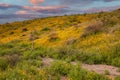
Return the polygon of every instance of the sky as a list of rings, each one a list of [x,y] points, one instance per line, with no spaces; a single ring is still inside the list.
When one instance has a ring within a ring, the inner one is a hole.
[[[37,18],[41,17],[52,16],[59,15],[63,15],[67,14],[67,15],[71,14],[75,14],[90,13],[105,11],[109,11],[114,10],[120,8],[120,0],[0,0],[0,23],[5,23],[9,22],[18,21],[24,20]]]

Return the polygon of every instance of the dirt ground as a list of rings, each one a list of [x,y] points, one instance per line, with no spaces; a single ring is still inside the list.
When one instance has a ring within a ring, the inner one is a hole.
[[[118,68],[113,66],[107,65],[103,65],[101,64],[97,65],[93,64],[95,65],[85,64],[83,62],[82,67],[83,68],[89,71],[93,71],[99,74],[107,75],[106,74],[105,71],[109,72],[109,76],[108,74],[107,76],[113,79],[114,80],[114,77],[119,76],[120,76],[120,73]],[[43,64],[47,66],[51,66],[50,65],[54,60],[55,59],[49,58],[42,58]],[[66,77],[62,77],[61,80],[67,80]],[[71,62],[71,64],[75,65],[78,63],[74,62]]]
[[[100,65],[102,64],[96,65],[92,65],[86,64],[82,64],[82,68],[86,69],[90,71],[93,71],[99,74],[105,74],[105,71],[108,71],[109,72],[109,76],[113,77],[118,76],[120,75],[119,69],[117,67],[106,65]]]

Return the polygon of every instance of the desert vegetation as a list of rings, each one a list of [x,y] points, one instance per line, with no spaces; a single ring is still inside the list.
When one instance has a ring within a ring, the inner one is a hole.
[[[100,64],[113,66],[118,68],[117,73],[120,74],[120,70],[119,72],[120,66],[120,16],[119,14],[120,10],[115,10],[117,11],[109,12],[95,13],[93,14],[69,15],[43,18],[25,21],[19,22],[10,23],[2,24],[0,26],[0,80],[113,80],[120,80],[120,75],[111,75],[110,71],[106,70],[105,69],[103,74],[100,74],[95,71],[90,71],[82,67],[83,64],[96,65]],[[50,60],[44,60],[44,58],[48,58],[52,59],[50,63]],[[75,63],[75,65],[73,64],[71,63]]]

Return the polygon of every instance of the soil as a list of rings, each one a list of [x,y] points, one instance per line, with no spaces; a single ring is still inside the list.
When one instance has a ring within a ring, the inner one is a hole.
[[[110,74],[106,76],[110,77],[112,80],[114,80],[114,77],[119,76],[120,76],[119,68],[113,66],[100,64],[95,64],[89,65],[91,64],[84,64],[83,62],[82,67],[82,68],[88,70],[89,71],[93,71],[99,74],[107,75],[105,73],[105,71],[108,71],[109,73]],[[51,64],[54,60],[55,59],[49,58],[42,58],[43,64],[46,66],[50,66]],[[65,77],[61,77],[61,80],[67,80],[67,78]],[[71,64],[75,65],[78,63],[74,62],[71,62]]]

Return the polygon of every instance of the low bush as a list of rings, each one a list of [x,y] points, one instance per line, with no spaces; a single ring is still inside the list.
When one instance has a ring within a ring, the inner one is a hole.
[[[8,70],[3,76],[2,74],[2,79],[5,80],[29,80],[30,78],[25,74],[21,74],[23,73],[18,70]]]
[[[110,72],[107,70],[104,71],[105,75],[110,75]]]
[[[114,79],[116,80],[120,80],[120,76],[118,76]]]
[[[73,67],[70,71],[68,75],[69,79],[72,80],[87,80],[85,76],[86,76],[87,72],[81,68],[80,69],[80,65],[77,65]]]
[[[7,60],[3,58],[0,58],[0,71],[2,71],[6,70],[9,65],[8,64]]]
[[[47,48],[41,47],[41,46],[37,48],[36,48],[32,51],[28,50],[23,53],[23,58],[26,59],[38,59],[42,57],[46,57],[48,54],[47,55],[48,51],[47,53]]]
[[[50,31],[50,28],[46,27],[41,30],[42,31]]]
[[[99,21],[96,21],[94,24],[90,25],[86,28],[85,28],[84,32],[81,36],[81,38],[87,37],[88,36],[92,34],[95,34],[102,31],[103,25],[103,23]]]
[[[15,66],[20,60],[20,55],[16,54],[12,54],[14,55],[6,55],[5,57],[7,61],[11,67]]]
[[[56,74],[56,73],[64,76],[68,74],[71,68],[71,64],[69,63],[64,62],[60,61],[57,61],[55,62],[51,65],[50,70],[52,74]]]
[[[23,28],[22,31],[23,32],[29,31],[28,30],[27,28]]]
[[[112,65],[120,67],[120,57],[118,57],[113,59],[112,60],[112,64],[111,62]]]
[[[51,43],[52,42],[59,40],[58,34],[56,33],[51,33],[48,37],[50,38],[48,39]]]
[[[15,33],[13,32],[8,33],[11,35]]]

